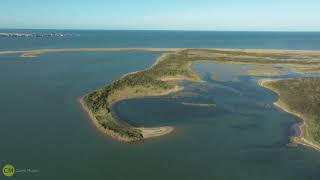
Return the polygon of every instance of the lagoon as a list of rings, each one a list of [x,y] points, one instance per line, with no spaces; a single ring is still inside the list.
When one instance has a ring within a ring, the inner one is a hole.
[[[173,134],[135,144],[126,144],[115,141],[97,131],[79,104],[79,98],[85,94],[108,84],[127,73],[144,69],[150,67],[161,54],[154,52],[67,52],[45,54],[32,58],[22,58],[15,55],[0,55],[0,62],[0,139],[3,143],[0,149],[1,164],[11,163],[18,169],[30,168],[40,170],[34,174],[26,173],[16,174],[15,179],[76,179],[80,180],[93,179],[168,179],[198,179],[283,180],[320,179],[320,152],[302,146],[294,147],[287,146],[289,136],[293,134],[293,124],[301,120],[271,105],[278,99],[274,93],[257,85],[257,81],[262,77],[244,75],[235,70],[250,69],[250,66],[242,65],[207,64],[197,63],[192,66],[202,77],[203,83],[183,82],[184,91],[160,97],[150,97],[121,101],[113,106],[113,112],[121,119],[133,125],[150,127],[168,125],[176,128]],[[227,45],[222,43],[221,47],[229,46],[236,47],[252,47],[261,48],[265,47],[294,49],[294,45],[290,43],[284,45],[271,40],[269,34],[269,39],[274,45],[262,45],[246,43],[240,45],[236,43]],[[1,44],[2,48],[11,50],[37,48],[42,43],[29,46],[29,41],[25,40],[25,45],[18,44],[5,47]],[[192,106],[185,103],[215,104],[215,107],[202,107]],[[194,46],[216,46],[200,39]],[[135,41],[122,40],[119,46],[131,46]],[[302,49],[318,48],[318,43],[306,45]],[[291,73],[282,77],[298,77],[298,74]],[[48,47],[60,47],[60,44],[48,43]],[[176,41],[183,47],[183,41]],[[306,37],[305,42],[311,42]]]
[[[200,73],[204,83],[192,83],[184,82],[185,90],[178,95],[174,94],[162,97],[152,97],[123,101],[114,105],[114,110],[120,118],[134,125],[153,126],[165,125],[176,126],[174,134],[132,145],[120,143],[100,134],[90,122],[78,103],[78,98],[88,92],[105,85],[129,72],[149,67],[161,53],[109,53],[63,53],[42,55],[34,59],[27,59],[14,56],[1,57],[1,82],[4,86],[1,90],[1,139],[7,143],[0,151],[6,155],[2,162],[10,162],[19,168],[31,168],[40,170],[38,174],[18,174],[16,178],[31,179],[55,179],[59,178],[82,179],[101,179],[107,176],[113,179],[147,179],[151,176],[155,179],[205,179],[209,178],[228,179],[304,179],[308,177],[316,178],[320,176],[318,169],[320,165],[320,153],[300,146],[296,148],[288,147],[288,136],[293,133],[292,125],[299,120],[271,105],[277,98],[275,94],[257,85],[257,78],[246,75],[221,81],[214,80],[212,73],[216,67],[221,68],[220,64],[195,64],[194,68]],[[214,103],[218,107],[195,107],[182,104],[183,102]],[[232,68],[225,68],[224,73],[233,74],[230,70],[247,68],[237,65],[224,65]]]

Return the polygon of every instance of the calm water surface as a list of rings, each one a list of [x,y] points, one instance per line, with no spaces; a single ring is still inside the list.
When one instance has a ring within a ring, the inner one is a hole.
[[[256,85],[257,77],[245,76],[234,73],[234,69],[249,69],[249,66],[210,64],[195,64],[194,69],[200,73],[205,82],[199,83],[182,82],[185,91],[162,97],[153,97],[123,101],[114,105],[113,110],[121,119],[138,126],[146,126],[173,125],[176,129],[174,134],[132,145],[119,143],[97,132],[79,105],[78,98],[119,78],[126,73],[147,68],[152,65],[160,53],[116,52],[118,53],[68,53],[48,54],[29,59],[6,55],[0,56],[0,139],[2,143],[0,150],[0,164],[12,163],[18,169],[38,169],[39,173],[18,173],[11,179],[38,180],[75,179],[79,180],[96,179],[106,179],[121,180],[125,179],[156,180],[170,179],[203,180],[209,179],[230,180],[316,180],[320,179],[320,153],[304,147],[291,148],[287,146],[289,136],[293,133],[292,124],[299,122],[298,119],[274,107],[272,103],[277,100],[277,95]],[[310,33],[300,36],[289,34],[281,35],[243,34],[239,36],[229,34],[223,35],[189,33],[176,35],[164,31],[159,34],[142,33],[138,35],[116,36],[107,35],[99,40],[50,40],[46,41],[34,40],[6,40],[0,39],[0,49],[31,49],[53,47],[137,47],[141,46],[156,47],[187,47],[195,44],[195,47],[235,47],[320,49],[319,35]],[[183,105],[184,102],[191,103],[215,103],[216,107],[199,107]],[[283,77],[298,77],[295,73]],[[223,81],[218,81],[215,76],[223,77]],[[155,36],[159,39],[158,44],[153,41]],[[305,42],[303,45],[291,42]]]
[[[212,31],[213,32],[199,31],[110,31],[58,30],[0,30],[0,32],[37,33],[53,33],[72,34],[72,36],[36,38],[0,38],[0,50],[34,49],[53,48],[108,47],[163,47],[200,48],[243,48],[266,49],[295,49],[320,50],[320,33],[318,32],[311,33],[303,32],[234,32]]]
[[[270,91],[262,88],[257,85],[258,78],[247,76],[238,76],[233,70],[238,69],[247,69],[251,67],[240,65],[208,64],[197,64],[193,67],[201,74],[205,82],[198,84],[185,83],[186,89],[182,94],[192,94],[192,97],[170,95],[172,96],[147,98],[123,101],[115,105],[114,109],[121,118],[133,124],[150,126],[163,125],[171,125],[177,127],[177,131],[170,140],[176,141],[170,144],[171,153],[165,157],[176,159],[168,165],[173,168],[180,166],[181,174],[186,174],[186,179],[267,179],[291,180],[300,179],[319,179],[320,157],[319,153],[301,146],[294,148],[286,146],[289,140],[289,136],[294,133],[293,124],[299,122],[298,119],[280,110],[271,104],[277,100],[277,96]],[[207,108],[182,105],[183,102],[200,103],[216,103],[216,108]],[[214,80],[211,73],[218,69],[223,69],[219,76],[229,75],[230,80],[218,81]],[[289,74],[280,78],[296,76],[296,74]],[[238,77],[232,77],[234,72]]]

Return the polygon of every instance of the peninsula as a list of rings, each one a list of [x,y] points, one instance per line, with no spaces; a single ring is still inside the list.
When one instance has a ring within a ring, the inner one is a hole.
[[[182,90],[183,88],[178,83],[185,80],[201,82],[201,78],[191,67],[192,63],[201,62],[231,63],[236,64],[270,65],[286,67],[292,67],[297,73],[312,72],[320,72],[320,51],[275,50],[258,50],[236,49],[192,49],[170,48],[70,48],[68,49],[49,49],[21,51],[6,51],[0,52],[0,54],[18,54],[24,57],[32,57],[46,53],[59,52],[80,52],[84,51],[88,52],[121,51],[154,51],[165,52],[150,68],[137,72],[127,74],[105,87],[90,93],[82,97],[80,101],[85,110],[87,111],[95,125],[102,131],[115,139],[126,142],[136,142],[148,138],[156,137],[173,132],[173,127],[165,127],[143,128],[122,125],[112,116],[111,109],[112,105],[119,101],[134,98],[139,98],[147,96],[159,96],[164,95]],[[281,97],[284,91],[290,91],[290,84],[286,85],[288,81],[280,81],[277,83],[282,84]],[[272,74],[275,72],[270,68],[265,68],[263,74]],[[307,96],[306,92],[298,90],[295,95]],[[319,99],[315,99],[314,104],[309,107],[317,108]],[[316,91],[311,91],[307,94],[313,98]],[[304,101],[299,101],[299,105],[303,106]],[[266,87],[272,87],[264,83],[260,83]],[[295,102],[288,101],[286,104],[294,104]],[[308,84],[302,84],[296,86],[303,87]],[[320,125],[312,127],[317,129]],[[320,139],[314,138],[314,142]],[[319,115],[313,115],[319,118]],[[305,132],[311,132],[306,129]],[[309,128],[308,124],[305,129]]]
[[[320,150],[320,78],[316,78],[300,78],[296,79],[276,80],[263,80],[259,82],[262,86],[271,90],[278,94],[280,99],[274,104],[279,107],[285,111],[294,115],[298,117],[305,122],[299,126],[300,132],[299,137],[292,137],[291,140],[294,143],[300,144],[311,147],[315,149]]]
[[[164,95],[184,89],[177,84],[183,80],[196,81],[200,81],[201,80],[198,74],[192,70],[191,65],[192,63],[201,61],[206,62],[219,62],[228,63],[251,64],[273,64],[286,66],[303,67],[302,68],[319,66],[320,59],[313,58],[316,56],[290,56],[272,53],[270,54],[264,52],[260,53],[256,52],[238,51],[207,50],[203,49],[183,49],[175,52],[167,53],[162,55],[151,68],[138,72],[128,74],[104,88],[91,93],[82,98],[82,103],[91,115],[95,122],[105,129],[106,133],[115,138],[122,141],[131,142],[140,141],[148,137],[154,137],[152,131],[146,128],[142,129],[141,128],[125,127],[118,125],[112,116],[110,109],[113,103],[121,100],[149,96],[157,96]],[[161,136],[172,131],[174,128],[166,127],[160,127],[158,131],[162,128]],[[146,137],[146,130],[150,133]]]

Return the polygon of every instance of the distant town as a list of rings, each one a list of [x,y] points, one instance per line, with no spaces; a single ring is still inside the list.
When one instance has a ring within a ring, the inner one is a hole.
[[[58,37],[71,36],[75,36],[72,34],[56,33],[0,33],[0,37],[10,37],[14,38],[31,37]]]

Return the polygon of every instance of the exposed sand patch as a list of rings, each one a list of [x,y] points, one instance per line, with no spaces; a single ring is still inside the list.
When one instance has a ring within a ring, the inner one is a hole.
[[[112,137],[114,139],[119,140],[123,142],[132,142],[131,140],[125,137],[119,136],[119,135],[114,133],[111,131],[109,131],[103,127],[102,126],[91,112],[87,107],[85,104],[85,103],[82,98],[79,101],[82,107],[86,112],[88,115],[90,120],[97,129],[98,130],[104,134],[105,134]],[[141,130],[141,132],[143,136],[144,139],[157,137],[165,135],[170,133],[174,131],[174,128],[169,126],[165,126],[161,127],[155,127],[151,128],[139,127],[131,127],[133,128]]]
[[[60,48],[62,49],[56,48],[58,49],[38,49],[32,50],[10,51],[0,51],[0,54],[21,54],[21,57],[34,57],[41,54],[59,52],[98,52],[119,51],[142,51],[169,52],[175,52],[177,51],[187,49],[185,48]],[[292,55],[290,56],[294,57],[297,55],[305,54],[306,55],[313,55],[318,56],[320,55],[320,51],[306,50],[283,50],[261,49],[235,49],[215,48],[193,48],[191,49],[200,50],[212,50],[223,51],[240,52],[255,53],[269,55],[267,54]],[[220,52],[216,54],[223,54],[223,52]]]
[[[65,48],[61,49],[40,49],[36,50],[16,51],[0,51],[0,54],[21,54],[20,58],[21,57],[26,57],[30,58],[31,57],[35,57],[39,55],[48,53],[65,52],[108,52],[127,51],[141,51],[160,52],[175,52],[178,50],[182,50],[179,48]]]
[[[165,126],[163,127],[147,128],[142,127],[140,128],[135,128],[141,130],[144,139],[152,138],[161,136],[166,135],[174,131],[174,128],[169,126]]]

